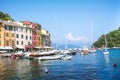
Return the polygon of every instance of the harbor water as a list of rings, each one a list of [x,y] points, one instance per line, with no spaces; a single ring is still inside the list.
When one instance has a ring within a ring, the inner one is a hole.
[[[0,80],[120,80],[120,50],[118,49],[111,49],[113,50],[109,50],[109,55],[105,55],[104,56],[103,51],[99,50],[95,53],[93,53],[86,55],[80,55],[79,51],[78,54],[73,56],[71,60],[60,60],[62,59],[57,60],[53,60],[41,61],[37,59],[33,60],[25,59],[18,59],[4,58],[0,59]],[[116,64],[116,67],[113,65]],[[44,71],[47,69],[47,72]]]

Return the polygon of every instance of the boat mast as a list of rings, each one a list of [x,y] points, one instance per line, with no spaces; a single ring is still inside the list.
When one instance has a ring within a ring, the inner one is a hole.
[[[104,34],[105,40],[105,49],[107,49],[107,44],[108,46],[106,35],[107,35],[106,28],[105,31],[105,36]]]
[[[107,44],[106,33],[105,36],[105,48],[107,48]]]
[[[58,24],[57,17],[58,16],[55,16],[55,20],[56,32],[57,30],[58,25],[56,24]],[[56,40],[56,46],[55,44],[56,50],[58,48],[57,41],[57,33],[55,34]]]
[[[91,47],[92,49],[93,40],[93,36],[92,31],[93,33],[92,28],[92,19],[90,22],[90,29],[91,27],[90,31],[90,35],[91,39],[90,37],[91,41]]]

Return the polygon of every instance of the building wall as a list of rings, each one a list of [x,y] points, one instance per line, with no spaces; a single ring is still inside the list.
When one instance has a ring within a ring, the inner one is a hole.
[[[41,36],[40,38],[41,34],[41,25],[38,25],[37,23],[37,27],[36,34],[37,32],[36,37],[36,46],[41,47],[42,47],[41,44],[41,38],[40,40]]]
[[[0,22],[0,39],[1,43],[0,46],[6,46],[17,47],[21,47],[25,48],[27,45],[29,48],[29,45],[33,47],[37,47],[50,46],[50,35],[47,30],[41,28],[41,25],[30,22],[20,23],[22,22],[10,22],[4,21],[6,22]]]
[[[46,36],[46,44],[44,45],[48,46],[51,46],[50,34],[48,33]]]
[[[36,28],[33,27],[32,30],[32,45],[35,46],[36,46],[36,38],[37,37],[36,33],[37,35]]]
[[[0,22],[0,46],[4,46],[4,30],[2,22]]]
[[[15,41],[16,45],[16,47],[20,48],[18,47],[24,47],[25,43],[25,38],[24,40],[25,36],[25,32],[24,27],[22,31],[21,32],[21,27],[16,27],[17,29],[15,33],[16,37],[15,35],[16,39],[16,43]]]
[[[14,47],[15,45],[15,34],[11,31],[13,30],[9,30],[7,29],[6,31],[5,27],[9,27],[7,28],[11,29],[9,28],[13,26],[5,25],[4,28],[4,46],[9,46]]]
[[[18,27],[18,31],[16,31],[16,47],[20,47],[21,48],[26,46],[27,45],[31,45],[32,43],[32,32],[30,28],[22,27]]]
[[[32,43],[32,29],[30,28],[26,28],[27,30],[26,34],[27,38],[27,40],[25,37],[25,45],[31,45]]]
[[[50,48],[51,44],[50,35],[48,31],[44,29],[42,29],[41,32],[41,34],[42,46],[49,46]]]

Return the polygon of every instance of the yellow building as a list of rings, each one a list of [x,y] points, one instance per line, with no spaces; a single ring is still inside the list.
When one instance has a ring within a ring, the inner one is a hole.
[[[8,30],[5,30],[4,33],[5,34],[4,39],[5,43],[4,46],[9,46],[14,47],[15,45],[15,36],[14,38],[15,34]]]
[[[2,22],[0,22],[0,46],[4,46],[4,30]]]
[[[15,30],[14,30],[16,25],[12,23],[8,22],[4,22],[4,46],[16,47],[15,46]]]
[[[39,47],[43,47],[42,46],[41,42],[42,44],[41,40],[41,36],[40,38],[41,34],[41,25],[37,24],[37,27],[36,34],[37,32],[36,37],[36,41],[37,45],[35,46]]]
[[[50,35],[47,30],[43,29],[41,30],[41,34],[42,46],[49,46],[49,48],[51,43],[50,39]]]

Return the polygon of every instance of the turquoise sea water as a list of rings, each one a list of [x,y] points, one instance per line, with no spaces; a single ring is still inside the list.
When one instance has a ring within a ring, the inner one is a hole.
[[[95,53],[90,54],[86,55],[80,55],[80,53],[77,53],[79,54],[73,56],[72,60],[56,60],[42,61],[36,60],[20,59],[16,60],[9,58],[0,59],[0,80],[120,80],[120,50],[116,49],[117,50],[113,49],[115,50],[109,50],[110,54],[108,55],[104,55],[102,51],[98,51]],[[115,63],[117,64],[117,66],[116,68],[112,65]],[[49,72],[47,73],[45,73],[45,69],[47,68]]]

